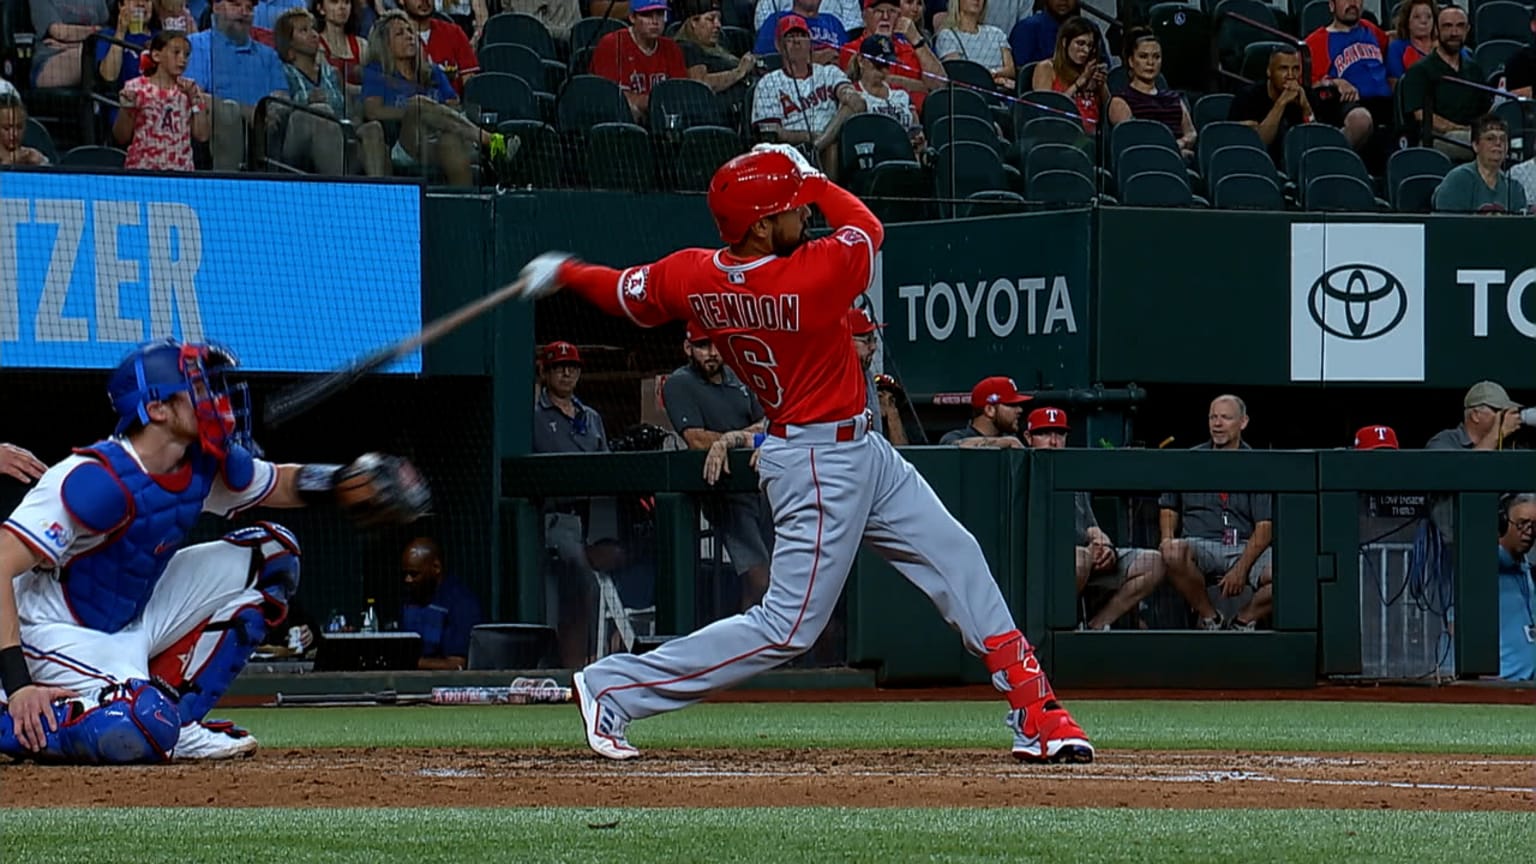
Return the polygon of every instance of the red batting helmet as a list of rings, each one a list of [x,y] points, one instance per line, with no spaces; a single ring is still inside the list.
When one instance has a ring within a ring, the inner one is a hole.
[[[826,180],[820,176],[805,178],[791,159],[782,153],[770,151],[744,153],[732,159],[719,168],[712,178],[708,193],[708,204],[723,240],[730,244],[738,243],[745,237],[753,224],[764,218],[805,206],[814,201]]]

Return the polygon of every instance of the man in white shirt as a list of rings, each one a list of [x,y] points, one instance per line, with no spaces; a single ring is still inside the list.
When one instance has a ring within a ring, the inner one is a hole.
[[[783,59],[783,67],[764,76],[755,89],[752,111],[752,126],[766,139],[800,146],[808,145],[825,173],[835,178],[837,134],[846,118],[866,111],[867,104],[843,72],[831,65],[814,64],[811,59],[811,38],[807,22],[798,15],[785,15],[779,19],[776,30],[776,44]]]

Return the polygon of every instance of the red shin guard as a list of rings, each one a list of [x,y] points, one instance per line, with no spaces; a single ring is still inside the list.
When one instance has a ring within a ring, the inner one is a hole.
[[[1026,709],[1055,698],[1052,690],[1028,642],[1019,630],[986,638],[983,642],[986,653],[983,659],[996,687],[1004,693],[1011,708]]]

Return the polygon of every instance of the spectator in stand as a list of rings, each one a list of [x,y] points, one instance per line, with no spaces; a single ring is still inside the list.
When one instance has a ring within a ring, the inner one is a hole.
[[[1536,681],[1536,584],[1528,557],[1536,543],[1536,493],[1503,495],[1499,503],[1498,593],[1499,609],[1500,679],[1506,681]]]
[[[1056,53],[1058,41],[1058,31],[1065,22],[1082,14],[1079,0],[1036,0],[1035,12],[1011,25],[1009,33],[1009,43],[1014,61],[1018,66],[1025,66],[1051,59]],[[1093,31],[1098,35],[1098,48],[1095,55],[1107,63],[1111,55],[1108,44],[1096,26]],[[1002,22],[992,22],[1002,27]]]
[[[1516,95],[1528,98],[1532,96],[1533,87],[1536,83],[1536,6],[1533,6],[1530,27],[1532,38],[1528,39],[1528,43],[1506,61],[1503,88]]]
[[[980,380],[971,392],[972,421],[965,427],[945,434],[938,443],[968,448],[1016,449],[1025,447],[1019,435],[1022,406],[1033,398],[1019,392],[1013,380],[1005,376],[994,376]]]
[[[630,0],[629,28],[605,34],[595,46],[591,62],[591,72],[618,84],[629,103],[636,122],[645,125],[648,114],[650,93],[657,83],[667,79],[689,77],[682,50],[675,41],[662,35],[666,23],[668,0]]]
[[[37,40],[32,59],[32,85],[39,88],[73,87],[81,84],[81,54],[85,40],[92,34],[107,26],[111,20],[106,0],[27,0]]]
[[[882,373],[873,376],[873,382],[876,389],[883,433],[893,446],[906,446],[909,442],[899,405],[908,398],[898,381],[891,375]]]
[[[112,130],[117,141],[128,145],[124,168],[159,171],[194,171],[192,140],[207,141],[211,132],[211,99],[196,83],[182,76],[187,67],[190,51],[189,37],[177,31],[161,31],[150,43],[142,75],[128,82],[119,94],[120,108]]]
[[[1099,37],[1092,24],[1081,18],[1071,18],[1058,29],[1056,52],[1050,59],[1034,63],[1031,75],[1031,90],[1062,92],[1074,101],[1085,132],[1093,133],[1110,98],[1106,83],[1108,70],[1107,60],[1097,55]]]
[[[609,449],[602,417],[574,395],[582,373],[583,361],[577,346],[569,342],[557,341],[548,344],[541,350],[539,363],[540,383],[534,409],[532,446],[535,453],[560,452],[604,452]]]
[[[46,165],[50,162],[45,155],[37,149],[23,145],[28,123],[27,110],[17,91],[0,89],[0,166],[39,166]],[[4,458],[5,452],[0,449],[0,459]],[[2,449],[12,445],[0,445]]]
[[[1005,31],[984,21],[989,0],[951,0],[944,27],[935,36],[935,49],[942,61],[962,59],[978,63],[989,70],[996,85],[1010,93],[1014,92],[1016,69]]]
[[[719,0],[682,0],[679,7],[682,19],[675,41],[681,49],[688,77],[704,82],[716,93],[730,92],[738,96],[738,101],[744,100],[750,76],[754,70],[757,59],[751,52],[738,58],[719,42],[722,27]]]
[[[1255,128],[1277,167],[1284,168],[1284,138],[1291,127],[1313,121],[1313,113],[1301,80],[1301,60],[1296,48],[1282,44],[1272,51],[1268,63],[1266,80],[1247,86],[1234,99],[1227,118]]]
[[[320,40],[312,13],[303,7],[287,9],[277,20],[274,33],[276,48],[284,62],[284,70],[293,100],[337,119],[349,118],[345,85],[336,68],[320,58]],[[342,150],[333,151],[318,147],[304,135],[314,131],[315,124],[302,121],[292,124],[284,141],[284,161],[301,167],[307,159],[321,158],[319,162],[310,165],[318,174],[346,174]],[[368,174],[383,175],[388,173],[387,149],[382,126],[371,120],[356,129],[365,159],[370,162],[366,170]]]
[[[578,0],[501,0],[499,11],[527,14],[539,19],[555,39],[562,42],[568,42],[572,28],[582,17],[582,8]],[[602,17],[605,10],[595,4],[591,13],[594,17]],[[614,17],[622,18],[621,13],[615,12]]]
[[[403,552],[401,564],[406,597],[401,609],[401,631],[418,633],[422,638],[422,653],[417,668],[425,670],[461,670],[467,668],[467,656],[473,628],[484,621],[478,598],[462,583],[444,573],[441,549],[433,539],[422,537],[411,541]]]
[[[139,58],[155,34],[161,30],[153,16],[152,0],[123,0],[118,9],[115,27],[103,27],[100,33],[134,46],[137,50],[126,49],[120,44],[100,38],[94,44],[98,75],[103,82],[112,82],[115,89],[120,89],[124,84],[140,75]]]
[[[1490,451],[1521,448],[1512,446],[1511,437],[1522,428],[1521,406],[1512,400],[1503,386],[1493,381],[1481,381],[1471,386],[1464,397],[1463,421],[1456,427],[1443,430],[1435,434],[1425,445],[1427,449]]]
[[[1127,37],[1130,78],[1126,88],[1113,95],[1109,103],[1108,116],[1111,124],[1117,124],[1133,118],[1160,122],[1169,128],[1186,160],[1192,160],[1195,150],[1197,133],[1182,94],[1171,90],[1159,90],[1157,82],[1162,66],[1161,43],[1149,28],[1132,28]]]
[[[433,0],[400,0],[400,7],[407,15],[426,49],[428,57],[446,74],[456,93],[462,94],[464,82],[479,71],[479,61],[467,35],[455,22],[434,16]]]
[[[0,78],[0,95],[8,95],[19,96],[19,92],[11,82],[3,78]]]
[[[287,98],[289,94],[281,60],[273,49],[251,39],[252,0],[213,0],[213,29],[192,34],[188,38],[192,53],[185,74],[213,99],[213,120],[212,153],[214,170],[236,171],[243,161],[247,126],[254,117],[254,110],[261,99],[269,95]],[[282,121],[283,111],[271,111],[267,122],[276,126]],[[334,145],[339,149],[341,140],[339,130],[335,130]]]
[[[797,15],[778,18],[778,48],[783,60],[782,68],[765,75],[755,88],[751,120],[754,127],[765,139],[801,146],[808,145],[824,172],[835,180],[837,168],[837,136],[842,124],[848,117],[865,111],[868,104],[836,66],[813,63],[808,24]]]
[[[347,85],[360,86],[362,78],[361,72],[366,52],[366,42],[359,36],[363,9],[360,0],[312,0],[310,9],[320,26],[320,53],[324,60],[339,71]]]
[[[186,0],[154,0],[153,7],[152,24],[158,30],[176,30],[189,34],[198,32],[200,28],[196,16],[188,9]]]
[[[1398,7],[1395,19],[1393,35],[1387,46],[1386,61],[1386,73],[1389,86],[1394,88],[1409,68],[1421,59],[1433,52],[1436,42],[1436,18],[1439,8],[1434,0],[1408,0]]]
[[[867,408],[873,419],[873,430],[885,436],[890,430],[901,431],[900,414],[894,411],[894,401],[880,398],[880,391],[872,368],[874,359],[879,349],[879,331],[886,325],[876,323],[864,309],[852,308],[847,312],[847,321],[852,335],[855,351],[866,377]]]
[[[921,152],[924,142],[923,128],[912,106],[908,92],[889,85],[889,69],[897,62],[893,40],[889,37],[875,34],[862,38],[859,52],[852,62],[851,71],[855,78],[855,86],[864,99],[869,113],[883,114],[894,118],[907,130],[915,152]]]
[[[920,32],[915,19],[907,14],[901,4],[906,0],[865,0],[863,15],[863,36],[844,45],[839,55],[838,66],[846,70],[872,35],[891,38],[897,62],[886,72],[889,85],[907,92],[914,110],[920,114],[927,92],[943,80],[944,68],[929,41]]]
[[[1399,86],[1399,98],[1405,111],[1416,125],[1423,125],[1426,100],[1433,99],[1429,121],[1434,133],[1433,145],[1458,162],[1470,161],[1474,155],[1471,145],[1471,127],[1474,120],[1488,112],[1491,106],[1491,98],[1485,91],[1443,82],[1451,77],[1482,85],[1487,79],[1487,73],[1462,51],[1469,29],[1467,14],[1459,8],[1449,6],[1440,10],[1438,20],[1438,43],[1434,52],[1417,63],[1406,72]]]
[[[362,87],[365,120],[386,123],[399,122],[399,134],[391,150],[391,160],[397,168],[408,170],[424,164],[440,167],[451,185],[468,186],[472,184],[471,161],[478,143],[494,163],[503,164],[510,156],[504,136],[484,131],[456,110],[458,98],[442,69],[423,56],[424,48],[415,28],[403,13],[392,11],[381,17],[370,35]]]
[[[819,10],[819,14],[835,17],[842,26],[846,34],[850,34],[859,29],[867,26],[862,16],[859,0],[823,0]],[[755,3],[752,28],[759,33],[768,19],[779,13],[794,12],[794,0],[759,0]]]
[[[253,10],[252,23],[252,28],[271,32],[275,32],[277,20],[283,12],[295,8],[303,8],[306,0],[258,0],[257,4]]]
[[[754,53],[761,55],[773,53],[777,42],[782,36],[783,30],[780,23],[788,18],[800,19],[809,35],[812,46],[812,60],[818,64],[831,64],[835,62],[843,45],[849,41],[841,22],[835,15],[820,13],[821,0],[795,0],[791,12],[774,12],[758,30]]]
[[[1339,105],[1337,124],[1341,126],[1353,149],[1362,150],[1372,138],[1376,126],[1390,128],[1392,120],[1392,88],[1387,81],[1387,67],[1384,59],[1387,37],[1375,24],[1361,16],[1363,0],[1330,0],[1329,7],[1333,17],[1330,23],[1312,32],[1305,39],[1311,59],[1310,86],[1335,90]]]
[[[1268,493],[1164,493],[1160,498],[1160,552],[1167,569],[1167,578],[1198,616],[1201,630],[1254,630],[1257,622],[1268,615],[1272,607],[1271,543],[1273,499]],[[1211,402],[1208,420],[1210,440],[1191,449],[1232,451],[1250,449],[1241,437],[1249,421],[1243,401],[1232,395],[1222,395]],[[1225,622],[1212,603],[1206,586],[1218,586],[1225,597],[1238,597],[1247,586],[1255,589],[1252,597],[1230,622]]]
[[[1074,513],[1077,537],[1075,569],[1076,592],[1085,602],[1085,629],[1091,631],[1108,631],[1113,623],[1136,608],[1164,579],[1165,569],[1160,555],[1150,549],[1118,548],[1098,523],[1092,507],[1092,495],[1086,492],[1074,493]],[[1037,408],[1028,415],[1025,436],[1028,447],[1035,449],[1065,449],[1070,428],[1066,412],[1056,408]]]
[[[1474,120],[1471,132],[1474,160],[1451,168],[1433,194],[1433,209],[1437,212],[1472,213],[1503,213],[1524,214],[1529,211],[1524,187],[1511,179],[1502,167],[1508,151],[1509,137],[1507,125],[1501,118],[1490,114]]]
[[[729,445],[746,442],[749,447],[754,435],[767,429],[764,413],[757,399],[732,370],[725,366],[709,335],[690,322],[683,347],[688,362],[668,376],[663,386],[663,401],[673,429],[682,436],[690,449],[707,451],[707,460],[718,462],[724,459]],[[765,528],[763,503],[761,493],[742,493],[701,498],[701,510],[714,529],[741,581],[739,589],[740,611],[751,607],[761,599],[768,586],[769,547]]]

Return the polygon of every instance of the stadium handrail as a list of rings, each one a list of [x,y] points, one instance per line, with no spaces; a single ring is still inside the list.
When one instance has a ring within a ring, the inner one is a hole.
[[[274,103],[289,110],[301,112],[341,126],[343,144],[342,163],[344,176],[350,176],[352,170],[351,155],[357,134],[349,118],[339,118],[327,112],[320,111],[307,104],[300,103],[285,97],[269,95],[259,100],[254,110],[250,127],[250,138],[248,150],[250,154],[250,166],[274,167],[290,173],[300,174],[305,172],[267,155],[268,136],[267,131],[267,117]]]

